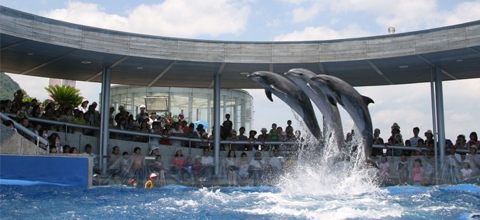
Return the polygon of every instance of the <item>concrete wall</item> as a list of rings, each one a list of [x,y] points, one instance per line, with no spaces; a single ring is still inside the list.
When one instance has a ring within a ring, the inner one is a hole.
[[[37,147],[34,143],[20,135],[15,132],[4,125],[0,123],[0,154],[26,155],[37,155]],[[42,149],[38,149],[39,155],[46,155],[46,151]]]

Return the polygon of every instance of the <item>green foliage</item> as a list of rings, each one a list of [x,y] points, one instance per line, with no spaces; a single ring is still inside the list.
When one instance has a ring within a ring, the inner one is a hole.
[[[0,100],[9,99],[9,100],[13,100],[14,98],[14,94],[15,94],[17,90],[21,89],[19,85],[7,75],[5,73],[1,72],[0,73]]]
[[[74,108],[79,105],[80,105],[83,99],[83,98],[80,93],[80,90],[73,88],[75,87],[67,86],[61,86],[57,85],[53,86],[51,85],[47,87],[45,87],[45,89],[49,94],[57,103],[57,104],[66,103],[72,108]]]
[[[30,97],[24,94],[23,102],[30,102],[31,103],[33,99],[37,99],[34,97]],[[37,100],[38,102],[38,99]]]

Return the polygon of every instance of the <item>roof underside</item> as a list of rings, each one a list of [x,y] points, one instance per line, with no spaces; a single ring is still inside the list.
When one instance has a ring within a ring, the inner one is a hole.
[[[396,35],[318,42],[237,42],[205,41],[165,38],[127,33],[94,28],[57,21],[1,7],[0,22],[0,71],[27,75],[83,81],[100,82],[103,67],[111,67],[111,83],[118,84],[156,86],[207,88],[212,87],[214,74],[221,73],[221,88],[261,88],[261,86],[240,73],[259,71],[270,71],[282,73],[294,68],[305,68],[314,72],[337,76],[354,86],[366,86],[430,82],[430,67],[439,67],[444,74],[443,80],[476,78],[480,77],[480,22],[473,22],[461,25]],[[127,45],[123,50],[120,45]],[[65,31],[66,27],[73,31]]]

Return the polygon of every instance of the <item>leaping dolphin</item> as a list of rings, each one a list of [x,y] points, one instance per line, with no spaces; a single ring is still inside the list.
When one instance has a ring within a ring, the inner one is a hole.
[[[281,75],[272,72],[264,71],[257,71],[246,76],[253,80],[265,87],[266,96],[267,96],[269,100],[273,102],[272,93],[292,108],[303,120],[312,134],[318,139],[321,140],[322,134],[309,98],[308,98],[306,94],[298,90],[295,83],[286,78]]]
[[[310,79],[318,75],[306,69],[300,68],[296,68],[292,69],[285,73],[285,76],[293,81],[298,87],[302,91],[308,96],[317,107],[326,119],[326,126],[325,142],[333,133],[332,143],[337,146],[340,152],[343,152],[344,144],[344,137],[341,118],[339,112],[336,102],[331,97],[327,96],[317,84]]]
[[[362,136],[362,138],[366,160],[376,167],[379,167],[374,161],[369,158],[371,156],[373,143],[373,131],[371,117],[368,108],[368,103],[375,103],[370,97],[363,96],[348,83],[336,77],[328,75],[321,74],[311,78],[324,92],[329,97],[334,99],[338,104],[342,105],[351,117]]]

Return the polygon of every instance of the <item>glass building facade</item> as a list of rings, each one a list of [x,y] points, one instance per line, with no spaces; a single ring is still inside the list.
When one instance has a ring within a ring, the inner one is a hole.
[[[213,89],[199,88],[160,87],[129,86],[123,85],[111,86],[110,95],[110,102],[117,113],[119,105],[123,105],[126,110],[132,114],[136,115],[140,110],[140,105],[145,105],[148,112],[156,112],[158,117],[159,116],[169,112],[173,115],[184,114],[185,118],[189,123],[192,122],[203,121],[208,122],[209,126],[207,132],[212,133],[211,126],[213,125],[214,113],[214,98]],[[238,131],[239,128],[244,126],[248,132],[253,127],[253,98],[247,91],[235,89],[222,89],[221,94],[220,107],[221,125],[225,119],[225,114],[230,113],[233,124],[233,128]]]

